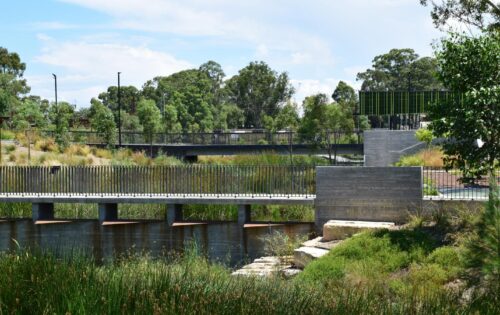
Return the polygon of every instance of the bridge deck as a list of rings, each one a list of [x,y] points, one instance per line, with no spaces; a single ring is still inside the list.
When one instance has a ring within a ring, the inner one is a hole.
[[[207,194],[123,194],[116,195],[110,194],[24,194],[20,193],[14,194],[0,194],[0,202],[18,202],[41,203],[131,203],[154,204],[229,204],[242,205],[246,204],[261,205],[314,205],[315,195],[241,195],[225,194],[221,195]]]

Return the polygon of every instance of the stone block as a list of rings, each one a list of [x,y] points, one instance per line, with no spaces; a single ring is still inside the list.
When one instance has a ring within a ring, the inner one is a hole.
[[[313,247],[306,247],[304,246],[294,250],[294,257],[293,261],[295,266],[299,268],[303,268],[312,261],[321,257],[325,255],[329,252],[329,250]]]

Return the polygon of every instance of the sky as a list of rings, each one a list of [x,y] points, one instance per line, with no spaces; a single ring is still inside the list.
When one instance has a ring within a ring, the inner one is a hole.
[[[412,48],[421,56],[431,56],[433,52],[431,44],[444,35],[433,27],[429,9],[420,5],[418,0],[250,0],[50,0],[0,0],[0,46],[17,53],[27,65],[25,73],[32,94],[54,101],[54,84],[52,72],[58,77],[58,99],[75,104],[80,108],[90,106],[90,99],[117,82],[117,72],[121,72],[121,86],[133,85],[139,88],[148,80],[158,76],[166,76],[184,69],[196,68],[210,59],[220,63],[228,78],[253,61],[263,61],[279,72],[287,71],[296,91],[293,99],[300,104],[305,96],[321,92],[330,96],[340,79],[359,89],[361,82],[356,81],[356,74],[369,68],[374,57],[395,48]]]

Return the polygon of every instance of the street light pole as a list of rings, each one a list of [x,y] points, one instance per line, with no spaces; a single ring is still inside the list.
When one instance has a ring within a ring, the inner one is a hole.
[[[123,145],[122,144],[121,129],[121,97],[120,80],[120,76],[121,72],[118,72],[118,120],[119,142],[119,146]]]
[[[57,109],[58,102],[57,87],[57,75],[53,73],[52,75],[53,75],[55,82],[55,103]]]

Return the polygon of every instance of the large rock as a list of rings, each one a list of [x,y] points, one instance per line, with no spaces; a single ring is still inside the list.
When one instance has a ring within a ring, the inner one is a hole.
[[[359,221],[333,220],[329,220],[323,227],[323,241],[327,241],[342,240],[362,231],[372,229],[395,229],[396,227],[395,223],[391,222],[381,222]]]
[[[330,250],[341,242],[340,240],[326,241],[321,237],[317,237],[317,238],[303,242],[301,246],[308,247],[314,247],[322,249]]]
[[[304,246],[294,250],[294,265],[299,268],[303,268],[312,261],[323,256],[329,252],[330,251],[325,249],[314,247],[308,247]]]
[[[283,258],[270,256],[271,257],[263,257],[255,259],[253,262],[233,272],[232,275],[241,276],[251,276],[268,277],[275,274],[279,272],[283,269],[291,267],[292,266],[283,262],[286,257]]]

